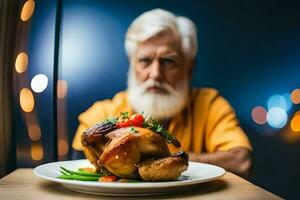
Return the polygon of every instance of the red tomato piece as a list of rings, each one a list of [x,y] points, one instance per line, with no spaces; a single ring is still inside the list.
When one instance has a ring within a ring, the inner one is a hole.
[[[134,126],[139,127],[143,127],[144,121],[145,121],[143,115],[139,114],[135,114],[131,116],[130,119],[131,120],[132,120],[133,127]]]
[[[123,128],[132,126],[132,124],[133,124],[131,120],[126,120],[122,122],[119,122],[116,124],[117,128]]]
[[[117,128],[122,128],[122,123],[118,122],[116,124]]]
[[[144,115],[139,114],[135,114],[131,116],[130,119],[124,120],[126,121],[118,122],[116,124],[117,128],[123,128],[133,126],[139,127],[143,127],[143,125],[145,121],[144,117],[142,116]]]

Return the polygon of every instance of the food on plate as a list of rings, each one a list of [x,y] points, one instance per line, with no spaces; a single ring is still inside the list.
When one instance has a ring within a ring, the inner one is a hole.
[[[80,169],[76,171],[71,170],[61,166],[60,169],[61,175],[56,178],[72,180],[90,181],[97,181],[102,177],[106,175],[102,173],[89,172],[84,170],[82,170]]]
[[[177,154],[163,158],[150,160],[147,160],[139,164],[138,168],[139,174],[143,180],[148,181],[154,181],[171,180],[175,178],[180,176],[182,172],[186,170],[187,166],[188,165],[184,164],[182,160],[188,160],[187,154],[181,151],[177,153]]]
[[[118,177],[122,179],[141,179],[145,181],[162,181],[173,180],[182,174],[181,173],[187,169],[188,165],[188,156],[185,152],[181,151],[176,154],[171,154],[169,149],[166,143],[170,143],[180,148],[180,142],[157,122],[151,118],[145,120],[144,116],[140,114],[136,114],[130,117],[129,117],[127,111],[116,118],[106,120],[102,123],[95,126],[83,133],[81,139],[84,153],[89,161],[95,166],[97,172]]]

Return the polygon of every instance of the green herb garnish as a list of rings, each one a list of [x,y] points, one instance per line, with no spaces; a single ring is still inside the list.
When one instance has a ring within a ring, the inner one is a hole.
[[[131,132],[135,133],[139,132],[133,127],[135,126],[131,126],[130,129]]]
[[[179,142],[175,136],[170,133],[157,121],[150,117],[144,124],[145,129],[146,128],[150,128],[153,131],[159,134],[164,138],[166,139],[168,143],[170,143],[174,144],[177,148],[181,146],[180,142]]]
[[[107,123],[115,124],[117,122],[117,118],[108,118],[104,121]]]
[[[128,117],[129,113],[127,112],[121,112],[120,115],[122,119],[122,120],[129,119],[129,115]]]

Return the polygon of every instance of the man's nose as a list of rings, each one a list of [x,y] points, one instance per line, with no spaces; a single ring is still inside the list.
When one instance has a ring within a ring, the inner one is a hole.
[[[159,81],[162,79],[162,74],[160,65],[159,61],[153,61],[152,66],[151,64],[149,78]]]

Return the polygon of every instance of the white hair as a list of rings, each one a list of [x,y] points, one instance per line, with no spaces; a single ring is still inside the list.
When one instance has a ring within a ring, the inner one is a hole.
[[[135,19],[127,30],[125,42],[125,49],[128,57],[130,58],[135,51],[137,47],[138,43],[144,42],[152,38],[165,31],[171,31],[176,34],[180,36],[182,49],[186,57],[191,59],[195,58],[197,51],[197,32],[196,27],[192,21],[186,17],[176,16],[172,13],[168,11],[161,9],[154,9],[144,13]]]

